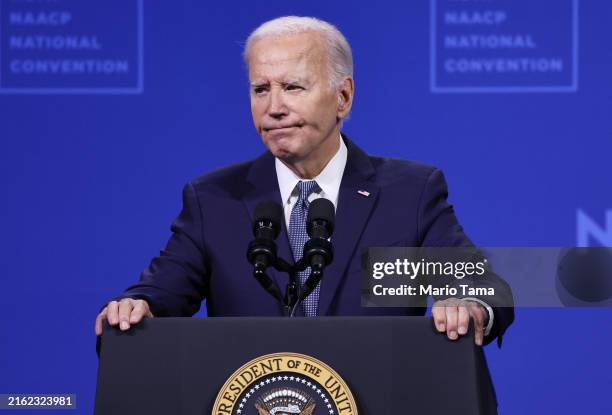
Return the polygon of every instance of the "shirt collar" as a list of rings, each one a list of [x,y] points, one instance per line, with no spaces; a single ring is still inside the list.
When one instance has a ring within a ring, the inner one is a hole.
[[[320,173],[314,179],[326,197],[336,205],[337,203],[340,185],[347,160],[348,152],[347,148],[341,136],[339,137],[340,145],[338,150]],[[281,196],[283,203],[288,202],[298,182],[302,179],[298,176],[278,158],[275,158],[275,165]]]

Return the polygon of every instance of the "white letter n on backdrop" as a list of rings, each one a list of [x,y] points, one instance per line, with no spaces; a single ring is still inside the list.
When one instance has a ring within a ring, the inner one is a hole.
[[[612,209],[606,210],[605,228],[601,227],[589,216],[581,209],[577,209],[577,246],[582,247],[586,247],[590,246],[589,242],[589,238],[601,245],[601,246],[612,247]]]

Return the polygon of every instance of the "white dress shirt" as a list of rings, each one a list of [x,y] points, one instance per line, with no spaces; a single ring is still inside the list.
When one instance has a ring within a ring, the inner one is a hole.
[[[307,181],[312,180],[316,181],[319,187],[309,195],[309,202],[321,197],[326,198],[331,201],[337,210],[339,190],[347,160],[348,151],[343,139],[339,135],[339,149],[320,173],[313,179],[302,179],[298,176],[278,158],[275,159],[275,166],[283,207],[286,225],[286,229],[289,229],[290,218],[292,210],[299,197],[299,192],[297,187],[298,181]],[[485,336],[489,334],[493,325],[493,311],[491,307],[482,300],[475,298],[465,298],[465,300],[475,301],[485,307],[488,313],[489,318],[484,333]]]

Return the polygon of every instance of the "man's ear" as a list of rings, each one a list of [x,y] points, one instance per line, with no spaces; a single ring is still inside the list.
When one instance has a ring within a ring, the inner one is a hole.
[[[350,111],[352,105],[354,93],[354,81],[352,77],[346,77],[338,89],[337,93],[338,107],[338,116],[343,119]]]

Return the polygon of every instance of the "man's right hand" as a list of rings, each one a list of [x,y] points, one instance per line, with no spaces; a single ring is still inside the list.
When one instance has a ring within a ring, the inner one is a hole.
[[[105,318],[112,327],[118,325],[122,332],[128,330],[131,326],[140,322],[145,317],[153,317],[148,304],[145,300],[125,298],[118,301],[112,301],[97,315],[95,326],[95,332],[97,336],[101,336],[103,329],[103,322]]]

